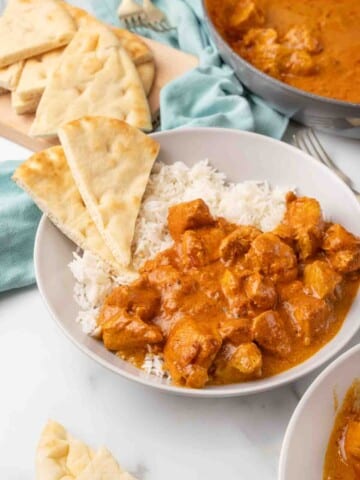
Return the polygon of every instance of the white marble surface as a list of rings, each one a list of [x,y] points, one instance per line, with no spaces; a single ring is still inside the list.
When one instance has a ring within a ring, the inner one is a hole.
[[[34,478],[34,452],[41,428],[49,417],[64,423],[72,432],[94,446],[104,444],[110,448],[122,464],[142,480],[184,480],[254,479],[273,480],[277,479],[277,464],[282,440],[287,424],[300,396],[311,380],[307,378],[297,383],[266,394],[238,399],[212,400],[190,399],[165,395],[129,382],[104,369],[78,351],[60,332],[43,304],[36,286],[0,295],[0,480],[25,480]],[[339,164],[355,179],[360,179],[359,142],[321,136],[326,146]],[[0,160],[25,158],[26,151],[0,138]],[[352,343],[359,343],[359,334]]]

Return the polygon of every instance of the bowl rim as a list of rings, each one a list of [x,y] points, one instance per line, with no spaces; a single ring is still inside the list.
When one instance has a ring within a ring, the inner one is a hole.
[[[315,370],[338,354],[358,331],[360,326],[354,324],[347,336],[341,343],[337,345],[335,351],[329,351],[320,362],[314,366],[310,364],[304,367],[305,362],[320,353],[318,351],[311,357],[300,364],[277,375],[258,380],[251,384],[246,382],[216,386],[212,386],[202,389],[194,389],[179,387],[162,383],[156,383],[149,378],[138,376],[123,370],[105,360],[82,342],[77,341],[66,328],[62,321],[55,314],[47,297],[45,285],[41,273],[41,252],[43,232],[51,222],[44,213],[41,219],[36,233],[34,251],[34,261],[36,282],[43,300],[50,314],[62,331],[81,351],[104,367],[125,378],[150,387],[176,395],[200,398],[222,398],[257,394],[289,384],[299,379]],[[306,161],[312,163],[332,177],[336,183],[340,184],[349,192],[360,215],[360,206],[350,188],[339,179],[335,173],[312,157],[291,145],[276,139],[252,132],[216,127],[188,127],[178,129],[159,132],[150,135],[153,139],[174,135],[185,135],[190,132],[202,134],[234,134],[246,137],[253,137],[269,143],[276,143],[286,150],[300,152]],[[285,375],[299,367],[302,367],[300,371],[293,373],[290,379]],[[330,342],[334,340],[336,336]]]
[[[278,480],[289,480],[285,478],[285,469],[287,465],[288,457],[290,449],[290,443],[294,433],[299,417],[303,412],[309,399],[310,399],[312,395],[328,376],[340,365],[354,355],[360,352],[360,344],[358,344],[343,353],[329,364],[312,382],[297,405],[292,415],[285,432],[280,453],[278,473]]]
[[[288,91],[293,94],[302,95],[314,101],[318,101],[332,105],[343,107],[358,109],[360,114],[360,102],[355,102],[340,100],[334,98],[323,96],[295,87],[273,77],[259,69],[239,55],[229,43],[225,40],[216,27],[211,17],[207,7],[207,0],[201,0],[203,8],[205,19],[211,28],[215,33],[232,53],[236,55],[240,62],[251,71],[259,76],[264,80],[270,83],[275,87],[280,87],[286,91]]]

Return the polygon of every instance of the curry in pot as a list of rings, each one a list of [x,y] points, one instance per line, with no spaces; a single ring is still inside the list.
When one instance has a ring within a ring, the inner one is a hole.
[[[105,347],[140,367],[148,350],[163,355],[165,368],[176,385],[198,388],[208,385],[233,383],[267,377],[293,367],[312,355],[332,338],[338,331],[358,290],[360,263],[360,240],[339,225],[325,223],[319,203],[314,199],[304,197],[300,198],[291,193],[287,196],[287,209],[282,223],[272,232],[265,233],[252,226],[237,225],[220,218],[213,218],[206,204],[200,199],[170,207],[168,214],[168,229],[174,241],[173,246],[145,263],[140,272],[140,278],[130,285],[115,288],[105,301],[98,319]]]
[[[242,57],[264,72],[295,87],[323,96],[351,102],[360,103],[360,2],[351,0],[206,0],[209,14],[218,31],[232,48]]]
[[[355,381],[347,393],[342,406],[336,418],[334,427],[329,442],[325,459],[323,480],[360,480],[360,381]]]

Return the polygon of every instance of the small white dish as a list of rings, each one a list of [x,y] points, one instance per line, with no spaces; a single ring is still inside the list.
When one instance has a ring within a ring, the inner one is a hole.
[[[327,367],[312,384],[301,399],[289,423],[284,439],[280,457],[279,472],[279,480],[321,480],[323,476],[324,459],[337,412],[336,403],[340,409],[346,393],[355,379],[360,379],[360,344],[345,353]]]
[[[360,234],[360,205],[351,192],[329,169],[298,149],[279,141],[253,133],[217,128],[194,128],[159,133],[152,135],[161,145],[159,160],[169,164],[178,161],[182,161],[190,166],[199,161],[207,158],[214,167],[225,173],[229,181],[239,182],[249,180],[267,180],[273,185],[297,187],[299,194],[315,197],[319,200],[327,218],[340,223],[356,234]],[[106,350],[102,343],[84,334],[75,320],[79,309],[73,298],[74,279],[68,268],[75,246],[44,216],[39,226],[35,247],[35,265],[37,281],[41,293],[51,313],[65,334],[83,351],[99,363],[118,374],[146,385],[176,394],[195,397],[218,397],[237,396],[264,391],[293,381],[319,367],[340,351],[356,332],[359,326],[360,308],[360,297],[356,298],[350,311],[341,329],[334,339],[307,361],[287,371],[269,378],[243,383],[210,387],[200,390],[180,388],[169,385],[164,381],[148,375]]]

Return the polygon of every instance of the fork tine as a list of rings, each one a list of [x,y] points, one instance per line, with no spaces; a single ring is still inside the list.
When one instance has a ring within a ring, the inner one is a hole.
[[[317,135],[313,129],[311,128],[310,128],[308,133],[310,138],[312,138],[314,142],[317,146],[319,150],[322,154],[327,160],[331,165],[333,162],[332,160],[323,147]]]
[[[312,129],[306,129],[304,133],[311,145],[313,149],[321,160],[324,163],[329,166],[331,166],[332,162],[322,146],[321,145],[318,139]]]

